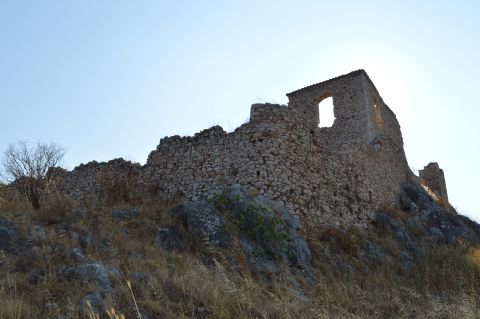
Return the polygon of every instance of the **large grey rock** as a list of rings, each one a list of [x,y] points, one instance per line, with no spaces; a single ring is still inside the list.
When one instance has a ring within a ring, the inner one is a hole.
[[[199,243],[203,240],[207,240],[209,244],[224,248],[229,247],[232,239],[231,234],[228,232],[226,222],[224,216],[213,206],[207,202],[201,201],[196,202],[190,202],[179,205],[172,209],[172,216],[176,221],[182,225],[190,237]]]
[[[251,253],[253,257],[258,257],[262,256],[272,260],[284,259],[301,268],[310,268],[310,264],[311,254],[307,244],[300,234],[301,225],[297,217],[285,209],[280,207],[262,196],[251,196],[246,189],[238,185],[234,185],[215,197],[211,201],[217,208],[223,212],[238,229],[240,233],[244,248]]]
[[[254,274],[272,284],[279,282],[287,283],[295,289],[301,290],[297,277],[313,279],[313,271],[310,263],[311,255],[307,244],[300,234],[300,224],[297,218],[287,210],[277,206],[272,202],[261,196],[252,196],[245,189],[238,185],[234,185],[212,198],[208,202],[202,201],[189,202],[176,206],[171,212],[173,223],[168,227],[159,228],[156,235],[156,242],[167,250],[180,249],[191,247],[191,243],[199,243],[200,250],[204,248],[204,243],[224,248],[232,247],[233,232],[239,235],[239,246],[243,251],[250,268]],[[231,251],[226,251],[226,258],[234,269],[238,264],[238,256]],[[205,258],[209,256],[209,250],[203,250]]]
[[[262,196],[250,194],[246,189],[237,184],[210,199],[210,203],[223,213],[233,231],[239,235],[239,244],[243,251],[248,265],[252,273],[266,284],[274,286],[281,282],[297,293],[293,295],[304,295],[299,281],[308,282],[314,281],[310,250],[307,244],[300,234],[300,224],[297,218],[287,210],[282,208]],[[237,260],[233,257],[233,263]]]
[[[423,187],[416,183],[412,182],[407,182],[403,184],[403,195],[401,198],[407,202],[414,203],[418,207],[422,208],[433,203],[432,197],[427,193]]]
[[[390,234],[402,247],[416,254],[419,250],[418,244],[413,241],[406,226],[406,222],[398,219],[394,218],[388,214],[380,212],[376,216],[376,225],[385,232]]]
[[[381,211],[376,214],[374,223],[379,244],[374,244],[381,247],[384,243],[382,237],[389,236],[396,242],[396,251],[387,253],[388,249],[384,249],[389,260],[398,259],[401,269],[408,271],[414,268],[416,260],[423,257],[428,249],[431,249],[432,245],[445,244],[452,244],[464,240],[475,243],[480,243],[480,225],[463,216],[455,214],[435,202],[422,186],[412,182],[403,184],[403,191],[400,195],[400,206],[404,212],[398,214]],[[361,257],[369,260],[380,259],[376,255],[379,248],[371,249],[373,242],[369,243],[362,243]]]
[[[381,264],[390,263],[392,262],[392,258],[387,251],[383,246],[377,243],[369,241],[360,243],[358,251],[358,256],[365,259],[369,264],[373,264],[377,265]]]
[[[446,209],[442,207],[433,200],[420,185],[413,183],[405,183],[403,187],[404,192],[400,197],[405,201],[409,200],[415,203],[416,207],[406,220],[399,227],[403,229],[408,229],[410,225],[422,229],[424,238],[438,242],[453,243],[462,239],[475,240],[476,235],[472,236],[472,232],[476,233],[475,228],[477,224],[457,215],[453,214]]]
[[[15,229],[12,223],[6,219],[1,217],[0,218],[0,250],[3,250],[10,253],[14,251],[14,247],[13,247],[17,234]]]
[[[121,274],[118,270],[113,267],[97,262],[92,262],[90,263],[82,264],[77,267],[71,268],[65,268],[60,270],[60,275],[64,278],[68,280],[77,280],[85,282],[95,283],[104,292],[111,292],[113,288],[112,287],[112,279],[120,280]]]
[[[82,284],[88,283],[93,284],[92,286],[93,290],[83,298],[80,301],[79,306],[86,316],[90,316],[103,313],[107,305],[111,305],[112,303],[114,292],[114,281],[119,281],[122,276],[121,272],[111,266],[98,262],[91,261],[83,255],[80,249],[77,248],[72,251],[72,257],[79,265],[75,267],[61,268],[58,273],[59,277],[70,282],[74,281],[78,281]]]
[[[187,248],[185,240],[176,228],[170,227],[168,228],[159,228],[157,231],[155,240],[160,246],[166,250],[170,251],[174,250],[178,251],[182,251]]]

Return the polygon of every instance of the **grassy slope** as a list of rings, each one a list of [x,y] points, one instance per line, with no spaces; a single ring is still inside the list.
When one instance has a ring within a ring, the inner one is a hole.
[[[359,261],[352,248],[363,234],[329,229],[327,234],[317,234],[309,239],[318,281],[314,284],[305,283],[303,289],[310,302],[306,303],[289,292],[288,287],[279,283],[273,288],[254,278],[242,264],[233,272],[224,260],[221,251],[210,251],[214,264],[205,264],[199,252],[173,253],[164,251],[153,242],[157,225],[167,222],[164,208],[147,205],[141,210],[145,213],[133,221],[114,221],[110,216],[111,208],[96,209],[84,219],[74,224],[74,232],[91,234],[94,241],[106,243],[108,248],[100,250],[94,245],[84,250],[86,257],[113,266],[122,271],[125,277],[115,282],[116,298],[101,317],[121,318],[121,314],[129,318],[137,318],[135,303],[152,318],[374,318],[397,317],[432,318],[480,318],[480,249],[463,244],[432,247],[410,273],[403,273],[394,265],[383,265],[367,273],[357,272],[340,272],[320,258],[326,244],[325,237],[335,241],[337,252],[354,263]],[[44,272],[44,279],[33,285],[26,280],[30,272],[14,272],[19,257],[0,252],[0,318],[57,318],[60,313],[69,318],[95,317],[79,310],[79,300],[95,288],[88,284],[72,283],[59,279],[57,272],[59,266],[72,263],[69,255],[74,245],[70,237],[55,230],[55,225],[70,216],[61,214],[72,209],[65,203],[54,203],[35,213],[24,203],[2,203],[0,215],[14,222],[21,238],[28,239],[32,225],[43,224],[48,237],[37,247],[40,258],[28,259],[29,269]],[[145,280],[137,279],[139,273],[148,275]]]

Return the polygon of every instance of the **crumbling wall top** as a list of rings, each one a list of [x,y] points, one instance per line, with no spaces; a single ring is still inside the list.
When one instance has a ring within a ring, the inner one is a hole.
[[[331,83],[349,78],[352,78],[360,76],[364,76],[368,77],[368,76],[365,70],[361,69],[358,70],[354,71],[353,71],[347,74],[342,75],[332,78],[328,80],[316,83],[296,90],[286,94],[288,98],[294,97],[295,96],[299,94],[302,94],[311,90],[315,90],[319,88],[327,85]]]

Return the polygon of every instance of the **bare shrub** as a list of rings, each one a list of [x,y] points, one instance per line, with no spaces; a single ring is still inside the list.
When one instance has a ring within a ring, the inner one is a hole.
[[[33,207],[37,209],[41,207],[42,201],[47,194],[47,190],[51,180],[50,168],[59,166],[65,154],[65,150],[56,143],[45,144],[37,142],[34,146],[30,147],[27,142],[20,141],[15,145],[11,144],[4,153],[2,178],[8,183],[14,186],[20,194],[29,200]]]

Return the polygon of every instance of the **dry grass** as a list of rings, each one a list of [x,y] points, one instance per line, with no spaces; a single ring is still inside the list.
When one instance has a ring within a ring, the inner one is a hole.
[[[335,227],[330,227],[321,233],[320,240],[323,241],[332,243],[335,249],[340,252],[349,256],[356,256],[357,252],[358,245],[358,241],[357,232],[353,229],[342,229]]]
[[[388,215],[394,219],[400,220],[404,220],[408,218],[409,215],[404,211],[401,210],[401,209],[394,207],[386,207],[380,210],[380,211],[384,212]]]
[[[50,210],[53,218],[61,211],[66,212],[72,207],[66,203],[59,203],[45,208],[45,215],[38,216],[24,203],[9,203],[0,205],[0,214],[11,218],[20,229],[20,236],[27,236],[30,225],[43,221],[47,232],[47,239],[39,248],[40,258],[32,261],[31,270],[44,271],[44,279],[32,286],[26,281],[29,273],[13,272],[18,257],[0,253],[0,283],[0,318],[56,318],[60,313],[68,318],[141,318],[144,310],[154,318],[390,318],[406,317],[415,318],[480,318],[480,249],[464,244],[434,247],[410,274],[400,274],[395,266],[385,266],[366,274],[356,272],[347,274],[325,266],[316,274],[318,281],[306,288],[305,293],[310,302],[306,303],[291,293],[288,286],[278,283],[274,288],[266,286],[251,276],[248,271],[232,272],[222,258],[221,251],[216,251],[213,264],[206,266],[201,256],[194,253],[165,252],[153,242],[157,225],[170,222],[164,208],[153,203],[145,204],[139,218],[128,221],[115,220],[110,217],[111,207],[90,211],[87,218],[76,224],[75,232],[92,234],[95,243],[109,243],[103,250],[94,245],[84,250],[88,258],[113,266],[122,271],[125,277],[115,283],[116,296],[101,315],[79,309],[80,299],[96,287],[90,284],[70,283],[57,278],[58,265],[73,265],[68,255],[75,244],[69,237],[56,232],[46,221]],[[339,252],[354,259],[359,234],[331,229],[324,238],[336,244]],[[145,280],[138,280],[139,274],[145,274]]]
[[[0,283],[0,318],[4,319],[11,318],[32,318],[34,314],[28,302],[28,298],[24,298],[24,292],[20,291],[19,287],[17,287],[17,283],[16,278],[8,274],[6,274],[3,279]]]
[[[357,273],[352,275],[341,274],[333,272],[320,278],[314,294],[317,308],[327,317],[362,318],[410,317],[417,318],[477,318],[480,314],[480,302],[478,298],[480,279],[480,250],[476,248],[460,246],[456,247],[443,246],[431,251],[425,260],[417,266],[415,270],[407,275],[399,275],[396,269],[388,266],[363,276]]]

